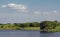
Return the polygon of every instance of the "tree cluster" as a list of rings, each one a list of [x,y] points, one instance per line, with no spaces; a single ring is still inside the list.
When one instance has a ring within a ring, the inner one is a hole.
[[[60,25],[60,22],[54,21],[42,21],[40,24],[40,29],[42,30],[46,30],[46,31],[54,29],[58,26]]]

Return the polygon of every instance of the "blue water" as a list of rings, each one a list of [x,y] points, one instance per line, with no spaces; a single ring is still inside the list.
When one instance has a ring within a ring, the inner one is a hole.
[[[33,31],[21,30],[0,30],[0,37],[60,37],[60,32],[52,33],[53,32],[49,33],[42,33],[39,31]]]

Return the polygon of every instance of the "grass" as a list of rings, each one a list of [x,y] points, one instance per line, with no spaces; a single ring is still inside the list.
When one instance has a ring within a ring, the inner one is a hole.
[[[12,25],[0,25],[0,30],[40,30],[40,27],[19,27]]]
[[[58,26],[53,30],[51,31],[53,32],[60,32],[60,26]]]
[[[0,30],[39,30],[40,32],[40,27],[25,27],[21,28],[23,27],[18,27],[14,25],[0,25]],[[60,32],[60,25],[58,26],[55,27],[57,28],[50,30],[47,31],[51,32]]]
[[[48,32],[60,32],[60,26],[56,26],[56,28],[51,30],[49,28]]]
[[[26,27],[24,28],[20,28],[23,30],[40,30],[40,27]]]

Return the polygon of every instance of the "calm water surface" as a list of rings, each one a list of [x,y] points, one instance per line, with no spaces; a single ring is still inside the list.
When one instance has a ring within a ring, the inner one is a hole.
[[[42,33],[39,31],[32,31],[20,30],[0,30],[0,37],[60,37],[60,32],[52,33]]]

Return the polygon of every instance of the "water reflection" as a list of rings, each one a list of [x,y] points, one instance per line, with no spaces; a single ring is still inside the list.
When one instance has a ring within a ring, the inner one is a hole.
[[[5,30],[1,31],[0,29],[0,37],[60,37],[60,32],[56,32],[52,33],[52,32],[47,33],[49,32],[45,32],[33,31],[29,31],[25,30],[27,31],[23,30],[14,30],[8,31],[10,30]]]
[[[58,32],[40,32],[40,37],[60,37],[60,33]]]

